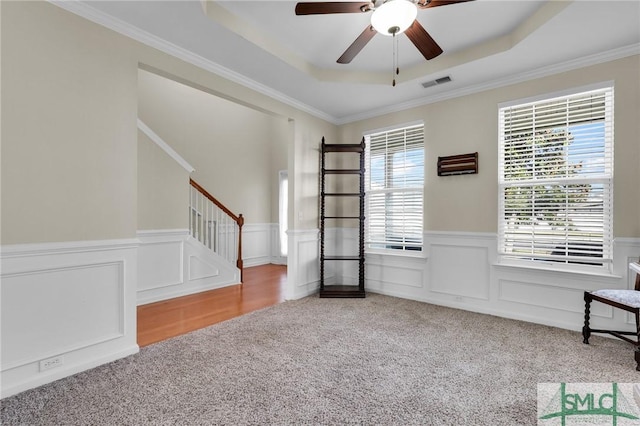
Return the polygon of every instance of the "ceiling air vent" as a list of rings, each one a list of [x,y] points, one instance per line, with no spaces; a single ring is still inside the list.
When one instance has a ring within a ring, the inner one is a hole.
[[[451,80],[450,76],[446,76],[434,80],[422,83],[422,86],[425,88],[431,87],[437,85],[446,83],[451,81]]]

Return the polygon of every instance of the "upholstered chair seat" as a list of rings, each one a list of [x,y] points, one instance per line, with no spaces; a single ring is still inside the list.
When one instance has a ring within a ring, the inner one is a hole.
[[[591,333],[606,333],[621,339],[634,345],[635,351],[636,370],[640,371],[640,263],[632,263],[629,265],[630,273],[634,273],[636,278],[634,289],[601,289],[589,292],[590,291],[584,291],[585,310],[583,332],[583,343],[588,344]],[[635,316],[636,332],[598,329],[594,329],[590,327],[590,306],[592,301],[596,301],[631,313]],[[626,336],[634,336],[635,339],[630,338]]]
[[[607,299],[612,301],[630,306],[636,308],[640,308],[640,291],[632,290],[608,289],[602,289],[591,292],[591,296],[596,296]]]

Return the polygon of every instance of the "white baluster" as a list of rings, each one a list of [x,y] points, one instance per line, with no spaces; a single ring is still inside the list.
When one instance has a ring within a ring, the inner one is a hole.
[[[238,259],[238,246],[240,238],[240,228],[237,222],[195,187],[190,186],[189,201],[189,222],[190,234],[201,243],[214,252],[235,265]]]
[[[190,186],[189,199],[189,226],[190,234],[193,235],[193,189],[194,191],[193,186]]]

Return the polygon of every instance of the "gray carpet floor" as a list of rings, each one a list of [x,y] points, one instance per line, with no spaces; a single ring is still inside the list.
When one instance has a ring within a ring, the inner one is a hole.
[[[302,424],[345,425],[524,425],[537,424],[536,389],[540,382],[638,382],[640,372],[636,372],[632,346],[617,340],[594,336],[590,345],[583,345],[580,333],[380,295],[371,294],[365,299],[321,299],[314,297],[288,302],[143,348],[140,353],[2,400],[0,419],[2,425],[294,425]]]

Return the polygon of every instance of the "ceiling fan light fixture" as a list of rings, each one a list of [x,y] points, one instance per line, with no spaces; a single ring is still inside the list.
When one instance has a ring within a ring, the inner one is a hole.
[[[417,8],[414,2],[407,0],[388,0],[374,10],[371,19],[371,24],[378,33],[388,36],[396,35],[402,33],[413,23],[417,16]]]

